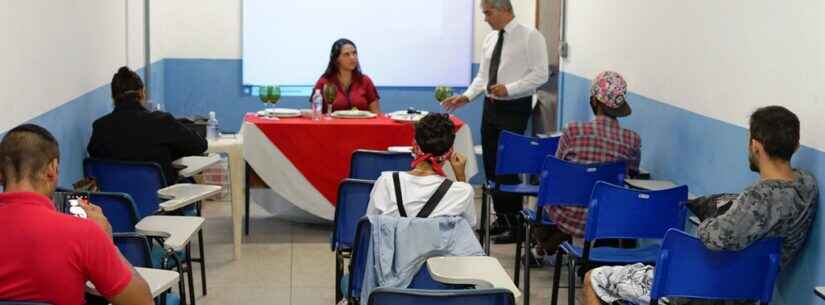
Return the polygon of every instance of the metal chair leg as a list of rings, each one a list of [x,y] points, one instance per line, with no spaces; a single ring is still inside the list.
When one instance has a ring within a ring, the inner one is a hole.
[[[198,231],[199,258],[193,261],[200,263],[202,286],[202,295],[207,295],[206,269],[205,264],[206,266],[205,259],[205,244],[203,234],[203,228]],[[202,206],[200,201],[196,205],[196,212],[197,216],[202,217]]]
[[[343,276],[343,270],[344,266],[343,257],[340,251],[336,249],[335,262],[335,300],[333,301],[337,302],[341,300],[343,296],[341,292],[341,279]]]
[[[523,241],[523,246],[525,250],[523,262],[524,273],[523,298],[523,305],[530,305],[530,243],[531,231],[532,227],[530,223],[525,219],[523,222],[525,229]]]
[[[182,265],[179,259],[176,254],[173,250],[169,249],[162,259],[161,262],[161,268],[166,270],[166,265],[170,256],[175,263],[176,268],[179,275],[178,287],[181,301],[181,305],[187,305],[186,299],[184,283],[182,277],[184,273]]]
[[[199,262],[201,271],[202,291],[202,295],[207,295],[207,282],[206,278],[205,245],[202,228],[198,233],[199,251]]]
[[[187,263],[186,263],[188,271],[187,273],[189,291],[189,295],[192,305],[196,305],[195,293],[194,288],[194,281],[192,261],[191,250],[191,243],[187,243],[185,251],[186,251],[185,255]]]
[[[575,289],[576,267],[576,259],[571,256],[568,261],[568,304],[575,304]]]
[[[482,192],[481,215],[481,235],[480,237],[484,251],[489,257],[490,253],[490,210],[488,204],[488,197],[486,184],[482,186]]]
[[[514,284],[519,287],[520,276],[522,249],[522,243],[520,237],[523,237],[520,232],[522,231],[519,223],[514,224],[510,224],[512,233],[516,235],[515,238],[516,240],[515,245],[516,251],[515,255],[514,276]]]
[[[558,297],[560,281],[561,272],[562,264],[563,251],[557,251],[556,256],[554,268],[553,279],[553,283],[551,299],[551,305],[558,305]]]

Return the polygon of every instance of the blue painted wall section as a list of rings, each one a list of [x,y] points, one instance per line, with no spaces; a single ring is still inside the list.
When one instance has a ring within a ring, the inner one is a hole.
[[[747,129],[704,116],[630,92],[628,99],[633,111],[633,115],[619,120],[620,124],[639,133],[642,139],[642,167],[650,171],[654,178],[672,180],[681,184],[687,184],[691,192],[698,195],[726,192],[739,192],[759,178],[749,170],[747,158]],[[819,212],[806,245],[798,257],[782,274],[779,280],[779,295],[775,296],[774,304],[825,304],[813,294],[812,287],[825,285],[825,245],[823,241],[825,229],[825,216]],[[593,116],[588,103],[589,97],[590,80],[573,74],[565,73],[561,76],[562,100],[560,115],[564,122],[588,120]],[[825,193],[825,153],[802,145],[792,161],[793,166],[810,172],[819,179],[820,194]]]
[[[82,177],[82,161],[87,156],[86,147],[91,135],[92,123],[98,118],[112,111],[113,107],[110,88],[108,83],[84,94],[30,120],[27,122],[42,126],[50,131],[55,137],[59,143],[61,156],[59,186],[70,187],[72,183]],[[163,96],[163,88],[155,81],[162,82],[163,76],[163,62],[153,64],[152,74],[154,78],[152,82],[157,88],[157,96]],[[117,67],[113,67],[112,74],[116,72]],[[143,76],[142,68],[138,73]]]

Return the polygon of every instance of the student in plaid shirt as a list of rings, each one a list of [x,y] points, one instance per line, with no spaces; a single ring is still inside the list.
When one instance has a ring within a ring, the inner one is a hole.
[[[632,173],[637,173],[639,164],[641,140],[638,134],[631,130],[621,128],[617,118],[630,115],[631,110],[625,98],[627,84],[619,73],[606,71],[597,75],[592,84],[590,102],[595,118],[589,122],[574,122],[567,125],[563,132],[556,155],[560,159],[585,164],[606,162],[618,160],[627,160],[628,170]],[[556,223],[558,227],[548,228],[539,228],[536,232],[536,238],[543,249],[551,253],[557,249],[560,243],[572,237],[583,237],[587,213],[585,208],[578,207],[548,206],[546,211],[551,219]]]

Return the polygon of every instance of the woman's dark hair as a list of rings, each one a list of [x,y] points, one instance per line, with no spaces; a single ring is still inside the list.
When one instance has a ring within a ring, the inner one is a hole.
[[[750,117],[750,138],[756,140],[762,144],[765,151],[772,158],[778,158],[784,160],[789,161],[799,145],[800,131],[800,122],[795,114],[782,106],[767,106],[757,109]]]
[[[120,104],[124,102],[138,102],[142,97],[141,92],[144,88],[144,84],[139,75],[125,66],[119,68],[117,72],[113,77],[111,83],[112,98],[113,98],[116,104]]]
[[[350,40],[345,38],[341,38],[334,42],[331,48],[329,61],[326,69],[323,75],[324,78],[329,79],[336,77],[338,72],[337,59],[340,55],[344,46],[347,45],[352,45],[357,53],[357,48],[355,44]],[[359,63],[353,72],[352,78],[353,82],[357,81],[361,79],[362,74]]]
[[[429,153],[437,156],[442,155],[448,151],[452,147],[455,138],[454,131],[454,124],[450,119],[448,114],[442,113],[430,113],[423,117],[415,126],[415,140],[421,150],[425,153]]]

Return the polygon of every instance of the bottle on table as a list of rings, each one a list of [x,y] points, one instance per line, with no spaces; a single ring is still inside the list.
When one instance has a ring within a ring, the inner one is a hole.
[[[219,137],[218,126],[218,120],[216,119],[216,115],[214,111],[210,111],[212,112],[209,112],[209,117],[207,123],[206,132],[206,136],[207,140],[215,140]]]
[[[312,99],[312,119],[315,120],[320,120],[323,104],[323,97],[321,94],[320,89],[315,89]]]

